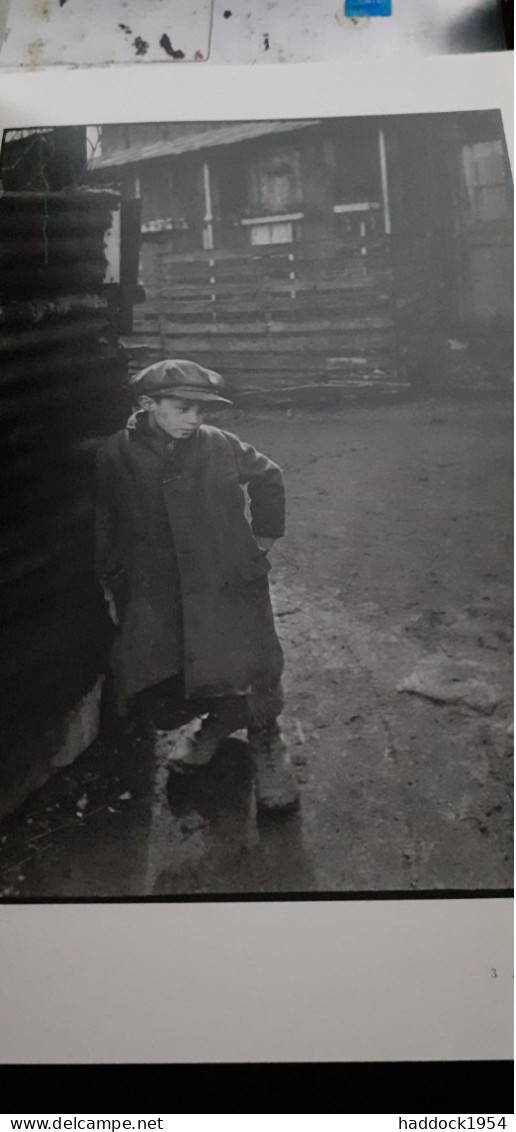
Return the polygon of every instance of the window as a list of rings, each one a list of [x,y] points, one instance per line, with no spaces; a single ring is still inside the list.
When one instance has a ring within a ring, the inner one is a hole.
[[[501,139],[463,146],[463,167],[466,189],[470,204],[471,218],[475,221],[488,221],[506,219],[509,215],[510,207],[504,148]]]
[[[250,229],[251,243],[254,246],[287,243],[292,243],[293,239],[293,231],[292,222],[276,222],[269,224],[264,224],[252,225]]]
[[[303,200],[301,169],[301,157],[299,151],[288,149],[282,149],[263,154],[250,163],[248,167],[249,189],[248,193],[249,207],[257,214],[274,214],[285,213],[301,205]]]
[[[252,218],[241,220],[242,225],[249,228],[250,236],[250,242],[252,246],[260,246],[292,243],[301,238],[303,213],[293,213],[282,215]]]
[[[340,237],[356,235],[365,237],[367,233],[376,232],[380,227],[381,221],[380,206],[378,202],[358,202],[350,204],[335,204],[333,210],[335,217],[335,230]]]

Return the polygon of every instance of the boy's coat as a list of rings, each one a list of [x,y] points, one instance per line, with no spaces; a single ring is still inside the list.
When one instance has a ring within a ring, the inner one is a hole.
[[[275,632],[268,583],[269,561],[252,536],[277,539],[285,533],[285,496],[280,467],[231,434],[203,425],[195,437],[169,445],[151,430],[145,414],[136,413],[126,429],[109,438],[99,450],[97,462],[96,558],[98,579],[113,592],[120,623],[114,638],[113,667],[120,711],[124,711],[127,697],[183,669],[187,697],[204,697],[235,694],[279,679],[284,658]],[[242,484],[247,484],[250,501],[252,529],[246,517]]]

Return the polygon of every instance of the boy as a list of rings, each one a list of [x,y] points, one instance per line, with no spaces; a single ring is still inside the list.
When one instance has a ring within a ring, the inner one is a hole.
[[[137,408],[125,429],[105,441],[97,457],[96,562],[98,574],[116,629],[112,661],[119,711],[125,714],[129,700],[175,677],[187,701],[204,702],[208,715],[193,738],[182,739],[175,748],[172,766],[177,772],[191,772],[209,762],[224,739],[232,732],[246,727],[254,763],[257,805],[261,810],[284,810],[298,805],[298,788],[277,723],[283,704],[281,682],[283,655],[275,630],[268,583],[270,565],[267,555],[275,540],[284,534],[285,498],[281,471],[277,465],[230,433],[203,424],[205,407],[232,403],[221,394],[225,384],[219,375],[191,361],[166,360],[149,366],[132,379],[131,386]],[[247,485],[252,524],[246,518],[243,485]]]

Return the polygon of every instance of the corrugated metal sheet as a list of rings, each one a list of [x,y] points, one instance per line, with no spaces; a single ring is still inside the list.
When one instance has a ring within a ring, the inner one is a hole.
[[[48,773],[50,761],[62,738],[62,720],[93,686],[104,666],[109,627],[93,569],[93,460],[99,438],[122,424],[121,386],[126,377],[125,361],[116,337],[110,290],[103,285],[106,266],[104,240],[119,198],[113,193],[78,190],[59,194],[6,193],[0,196],[0,435],[2,454],[3,537],[0,548],[1,621],[3,646],[0,653],[0,699],[4,707],[3,757],[0,766],[0,808],[10,808],[15,797]]]
[[[319,124],[319,120],[306,120],[264,121],[237,123],[230,125],[225,125],[169,140],[160,141],[147,145],[132,146],[107,155],[94,158],[91,163],[91,170],[98,170],[163,157],[180,155],[223,145],[228,145],[265,136],[290,132]]]

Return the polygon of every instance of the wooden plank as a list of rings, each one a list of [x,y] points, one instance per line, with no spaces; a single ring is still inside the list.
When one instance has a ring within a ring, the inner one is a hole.
[[[268,294],[279,295],[289,293],[292,289],[298,294],[310,296],[314,295],[338,294],[342,292],[346,295],[351,294],[358,294],[366,296],[378,289],[390,294],[391,277],[389,271],[377,276],[366,275],[362,273],[340,272],[334,276],[326,278],[302,277],[297,274],[293,280],[270,280],[266,289]]]
[[[168,305],[168,317],[178,317],[185,315],[193,315],[200,314],[209,318],[211,315],[220,317],[221,312],[240,314],[256,314],[258,310],[256,301],[248,300],[220,300],[216,302],[206,299],[194,301],[188,300],[175,300]]]
[[[219,323],[186,323],[174,322],[169,317],[165,322],[164,328],[166,335],[183,336],[189,335],[195,337],[205,335],[211,335],[215,338],[217,337],[237,334],[242,335],[268,335],[268,328],[265,321],[259,322],[258,320],[238,325]]]
[[[223,283],[217,282],[213,284],[208,282],[200,283],[178,282],[174,285],[166,284],[160,292],[160,298],[164,305],[171,300],[184,299],[209,298],[213,293],[217,296],[235,296],[235,286],[231,283]],[[258,294],[260,290],[259,284],[251,281],[241,282],[238,291],[240,296],[253,296]]]
[[[293,249],[296,260],[315,262],[331,262],[353,252],[360,254],[362,248],[367,248],[368,252],[372,250],[381,249],[387,258],[390,253],[390,247],[383,238],[370,233],[363,237],[352,236],[335,240],[328,250],[328,255],[321,255],[321,246],[317,243],[310,245],[296,244]]]
[[[138,353],[138,357],[133,358],[129,357],[129,366],[135,373],[147,366],[151,366],[152,361],[160,361],[163,357],[163,352],[160,342],[137,342],[136,345],[145,346],[145,353],[143,349]]]
[[[298,332],[302,335],[338,332],[374,331],[392,328],[392,319],[379,317],[359,317],[351,319],[340,319],[300,320],[298,324],[269,320],[226,324],[221,322],[215,323],[202,323],[198,322],[186,323],[175,322],[170,319],[164,319],[164,333],[180,336],[187,335],[204,335],[216,337],[227,335],[280,335],[285,333],[294,334]]]
[[[302,369],[294,367],[287,369],[272,364],[267,371],[256,370],[251,366],[246,366],[236,374],[230,375],[226,369],[224,372],[228,388],[237,389],[244,383],[253,382],[264,385],[271,379],[273,373],[278,380],[289,382],[302,380],[308,382],[315,380],[317,376],[333,380],[342,375],[354,374],[360,376],[375,373],[391,372],[396,368],[393,359],[388,359],[378,364],[361,367],[346,366],[339,370],[327,368],[323,359],[314,359],[312,366]]]
[[[391,369],[375,373],[359,373],[327,374],[322,371],[314,371],[311,380],[307,380],[306,376],[293,373],[287,376],[272,370],[268,376],[266,384],[258,375],[255,379],[252,375],[246,374],[245,381],[240,384],[238,388],[232,389],[236,401],[240,393],[244,393],[251,389],[267,391],[277,389],[303,389],[316,391],[325,388],[338,387],[344,383],[380,385],[396,380],[396,368]]]
[[[353,289],[348,291],[336,290],[327,290],[323,292],[316,289],[296,292],[289,289],[277,293],[265,289],[254,296],[242,296],[238,290],[231,295],[216,296],[213,300],[207,297],[199,301],[218,310],[237,303],[245,303],[252,309],[298,309],[303,312],[315,306],[321,309],[336,307],[343,310],[356,307],[369,308],[376,303],[392,303],[393,294],[377,289],[366,290]],[[168,300],[165,309],[172,310],[181,309],[181,302],[192,302],[192,300],[176,300]]]
[[[265,311],[286,311],[295,316],[304,317],[311,311],[319,312],[322,318],[327,313],[333,318],[335,311],[344,315],[348,312],[365,311],[375,314],[391,307],[393,298],[389,295],[384,295],[352,293],[344,296],[340,293],[322,295],[315,293],[311,295],[302,295],[292,298],[288,294],[280,295],[263,296],[260,302],[260,308]],[[220,300],[213,305],[216,311],[230,309],[230,304]]]
[[[152,323],[140,323],[136,322],[133,327],[133,335],[143,335],[148,334],[149,336],[153,336],[159,334],[159,324],[157,321]]]
[[[232,263],[239,264],[246,263],[252,260],[263,258],[263,253],[250,248],[242,251],[218,249],[207,251],[177,253],[165,250],[161,253],[160,260],[163,265],[202,265]]]
[[[254,368],[252,364],[245,366],[237,373],[229,373],[226,369],[224,372],[228,388],[238,388],[243,381],[255,380],[259,383],[264,384],[269,380],[269,376],[274,373],[282,380],[287,381],[297,380],[305,382],[313,380],[315,373],[328,380],[334,380],[341,374],[355,374],[360,377],[366,374],[380,374],[391,371],[394,367],[394,359],[388,358],[363,366],[343,366],[340,370],[327,368],[324,358],[313,358],[311,366],[302,369],[295,366],[287,368],[272,363],[266,371]]]
[[[167,335],[167,346],[171,355],[187,357],[195,353],[214,355],[214,338],[184,338]],[[250,337],[244,340],[245,345],[234,336],[218,341],[217,352],[231,354],[238,351],[252,354],[265,352],[263,339]],[[320,350],[314,351],[314,344],[312,336],[300,336],[294,337],[277,337],[274,343],[274,351],[280,353],[312,352],[320,354]],[[328,353],[335,354],[341,349],[354,349],[364,345],[364,335],[354,335],[350,333],[344,337],[335,335],[326,340],[325,346]],[[367,337],[367,342],[370,347],[383,348],[389,338],[379,333]]]
[[[239,297],[261,295],[264,291],[268,294],[288,294],[293,288],[296,292],[310,294],[314,293],[351,292],[369,293],[378,287],[387,293],[391,292],[392,276],[389,271],[380,271],[366,275],[361,271],[341,271],[327,278],[301,277],[297,272],[294,280],[273,279],[265,281],[241,280],[238,284]],[[171,299],[195,299],[214,295],[218,297],[235,295],[235,283],[216,280],[216,283],[179,281],[174,284],[167,284],[159,291],[159,297],[164,304]],[[158,297],[153,298],[149,293],[148,303],[156,302]]]
[[[295,253],[301,244],[286,244],[284,245],[264,245],[260,247],[250,247],[240,250],[215,249],[208,251],[177,253],[164,250],[160,256],[160,261],[165,269],[171,266],[203,266],[211,265],[222,266],[235,264],[237,272],[244,265],[253,262],[257,263],[279,259],[284,259]]]
[[[211,367],[223,374],[230,388],[238,386],[242,380],[247,379],[253,375],[258,380],[267,381],[271,372],[281,374],[286,378],[293,375],[302,375],[307,380],[311,380],[315,372],[332,376],[337,373],[342,372],[365,373],[377,370],[382,371],[395,368],[395,359],[390,355],[383,355],[377,358],[365,361],[363,365],[352,363],[329,367],[325,356],[315,356],[302,366],[296,365],[293,359],[289,365],[282,364],[270,359],[266,368],[255,367],[253,358],[244,360],[238,367],[230,367],[226,359],[210,359]],[[138,371],[146,363],[135,364],[134,371]],[[149,359],[154,358],[155,354],[148,354]],[[193,360],[198,357],[195,353]]]
[[[246,261],[239,265],[229,262],[208,266],[203,264],[177,265],[175,271],[170,270],[160,276],[162,287],[170,287],[191,282],[205,283],[212,279],[218,282],[232,281],[236,284],[242,281],[255,280],[264,283],[269,280],[287,280],[293,271],[297,277],[309,280],[316,277],[331,278],[332,276],[359,275],[381,270],[387,272],[390,266],[389,258],[375,251],[362,256],[358,248],[355,254],[347,254],[344,258],[324,259],[286,259],[266,262]]]
[[[181,276],[171,280],[164,280],[162,288],[147,298],[150,303],[162,300],[165,304],[173,298],[191,298],[235,294],[250,295],[288,292],[292,289],[299,291],[348,291],[361,290],[370,291],[376,289],[392,290],[392,277],[385,265],[367,263],[362,259],[353,263],[349,262],[344,266],[313,264],[308,272],[301,271],[299,265],[288,265],[274,274],[262,275],[250,271],[237,275],[227,271],[210,275]]]
[[[325,343],[314,349],[313,342],[311,348],[300,352],[299,350],[278,348],[276,343],[274,349],[257,351],[246,349],[244,344],[239,343],[237,349],[213,344],[208,347],[197,342],[183,343],[186,356],[202,352],[209,352],[215,369],[219,364],[232,371],[251,363],[254,368],[266,370],[272,364],[285,368],[295,367],[308,369],[312,364],[314,358],[323,358],[327,361],[334,358],[343,359],[343,364],[352,363],[360,364],[378,361],[386,356],[394,353],[394,340],[385,338],[366,347],[362,344],[345,342],[331,343],[331,350]],[[144,339],[134,342],[135,346],[144,346],[151,352],[162,352],[160,342],[157,335],[155,339]],[[172,352],[177,353],[178,342],[171,338],[168,343]]]
[[[352,259],[348,259],[343,263],[335,260],[329,261],[313,261],[309,264],[293,264],[291,269],[297,278],[317,286],[325,282],[335,284],[335,281],[363,279],[369,278],[377,272],[381,272],[384,276],[388,268],[388,261],[378,260],[373,262],[366,257],[361,258],[357,256]],[[270,274],[267,278],[274,284],[274,280]]]
[[[218,350],[213,350],[214,359],[225,359],[227,365],[233,369],[251,360],[254,367],[265,369],[272,363],[287,367],[294,365],[302,367],[310,365],[314,357],[335,358],[360,362],[375,361],[384,356],[389,351],[390,343],[385,340],[371,348],[357,345],[347,349],[347,344],[341,348],[329,350],[325,346],[296,354],[276,349],[256,355],[251,358],[248,351],[243,350],[230,352]]]
[[[261,277],[254,263],[244,263],[236,272],[233,265],[219,265],[218,269],[201,267],[194,265],[189,265],[176,274],[170,274],[162,277],[163,286],[173,285],[179,282],[184,283],[191,283],[208,284],[212,278],[221,281],[232,281],[237,285],[243,280],[254,280]]]
[[[193,337],[210,335],[213,339],[214,345],[219,337],[257,335],[262,335],[265,348],[268,338],[274,338],[285,333],[292,335],[301,334],[313,334],[316,340],[326,333],[348,333],[350,329],[361,329],[349,326],[364,320],[357,317],[363,311],[338,311],[331,325],[321,326],[316,330],[308,320],[321,319],[329,314],[327,309],[323,312],[312,309],[305,312],[271,311],[262,314],[262,321],[249,322],[250,313],[245,311],[219,312],[219,316],[208,323],[207,316],[181,314],[181,324],[166,320],[164,334]],[[388,329],[392,327],[390,307],[368,310],[369,322],[375,324],[374,329]],[[159,332],[159,324],[135,324],[134,333],[143,336],[157,336]],[[281,330],[274,329],[269,332],[269,328],[279,324],[272,321],[281,319]]]
[[[325,240],[307,241],[300,241],[292,243],[251,246],[241,249],[227,249],[217,248],[207,251],[175,252],[164,246],[160,258],[163,264],[173,263],[182,264],[203,264],[207,262],[224,263],[230,262],[241,263],[256,259],[269,261],[294,254],[297,258],[332,257],[339,252],[350,248],[366,246],[380,246],[390,250],[390,241],[386,234],[367,232],[363,237],[360,233],[336,235]]]
[[[254,249],[247,249],[243,252],[231,251],[221,251],[178,253],[163,252],[159,257],[162,272],[165,274],[172,269],[188,270],[189,268],[201,270],[211,270],[213,266],[221,267],[234,265],[236,273],[249,263],[258,263],[267,257],[259,253],[255,253]],[[290,245],[286,252],[281,253],[281,258],[291,253]]]

